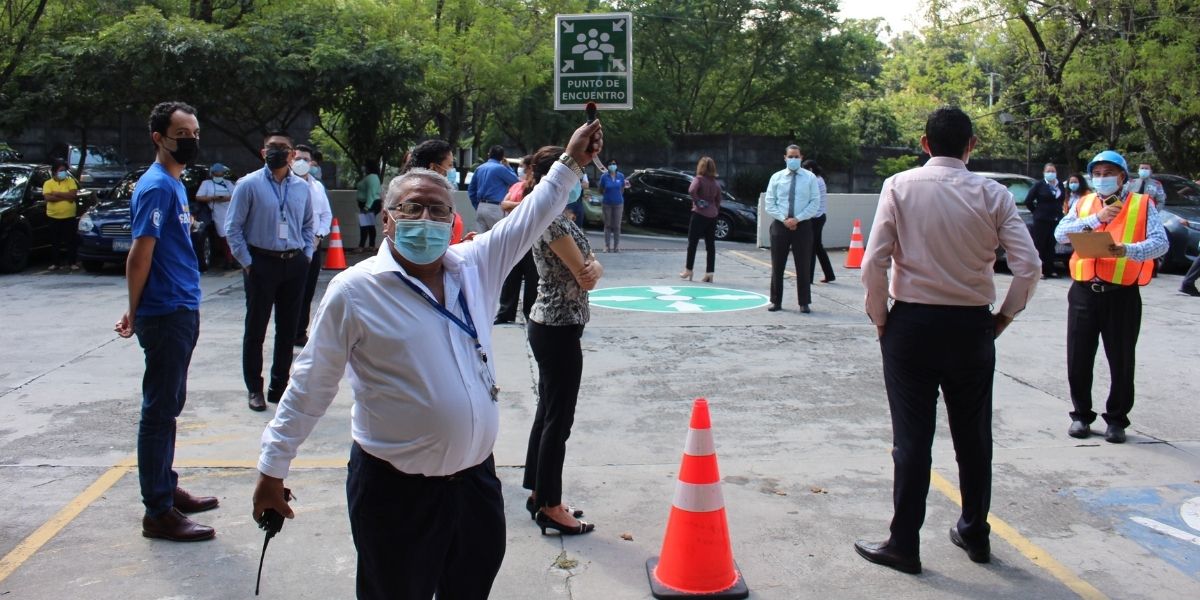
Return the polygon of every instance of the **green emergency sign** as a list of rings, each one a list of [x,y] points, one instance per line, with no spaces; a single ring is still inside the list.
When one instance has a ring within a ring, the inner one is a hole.
[[[588,102],[595,102],[599,109],[632,109],[632,13],[604,13],[579,15],[556,15],[555,62],[554,87],[556,110],[583,110]]]
[[[764,306],[768,303],[768,298],[761,294],[740,290],[706,286],[637,286],[630,287],[603,288],[589,293],[589,303],[593,306],[622,310],[673,313],[708,313],[747,310]]]

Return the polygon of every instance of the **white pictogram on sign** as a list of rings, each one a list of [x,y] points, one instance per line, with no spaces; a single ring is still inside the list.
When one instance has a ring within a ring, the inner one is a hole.
[[[604,60],[606,54],[611,54],[615,53],[615,47],[609,43],[611,37],[609,33],[601,33],[596,29],[592,28],[585,33],[579,33],[576,37],[577,44],[572,47],[571,53],[575,55],[582,54],[582,60],[595,61]]]

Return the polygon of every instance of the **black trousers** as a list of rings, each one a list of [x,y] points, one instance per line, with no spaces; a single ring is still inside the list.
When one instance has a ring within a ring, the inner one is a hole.
[[[402,473],[387,462],[371,455],[354,442],[351,450],[346,488],[352,535],[357,553],[356,591],[359,600],[429,600],[436,593],[438,600],[486,600],[504,557],[506,540],[503,498],[493,458],[489,457],[482,463],[449,477],[427,477]]]
[[[1042,266],[1042,273],[1046,276],[1053,276],[1055,272],[1055,250],[1056,242],[1054,234],[1057,223],[1052,221],[1037,220],[1033,221],[1032,236],[1035,247],[1037,249]]]
[[[931,450],[935,429],[936,403],[940,387],[945,404],[959,471],[962,511],[956,527],[964,539],[973,544],[983,541],[991,531],[986,519],[990,505],[992,448],[992,388],[995,363],[994,324],[987,307],[960,307],[921,305],[897,302],[890,312],[881,343],[884,375],[893,426],[894,506],[890,543],[903,553],[919,555],[919,532],[924,521],[931,466]]]
[[[267,327],[274,309],[275,315],[275,330],[273,360],[271,370],[270,389],[282,392],[287,382],[293,358],[293,347],[309,264],[302,251],[287,259],[268,256],[252,251],[253,260],[248,274],[243,274],[247,308],[243,344],[243,375],[248,392],[263,393],[263,348]]]
[[[1097,416],[1093,410],[1092,396],[1093,372],[1098,343],[1102,340],[1109,367],[1111,384],[1103,417],[1107,424],[1124,428],[1129,426],[1128,415],[1134,405],[1134,383],[1135,349],[1140,330],[1142,303],[1138,286],[1128,286],[1106,292],[1094,292],[1088,284],[1075,282],[1068,291],[1067,349],[1068,382],[1074,410],[1070,413],[1071,419],[1091,424]]]
[[[813,241],[812,250],[812,256],[809,262],[809,282],[812,283],[815,277],[816,263],[819,259],[825,281],[830,281],[836,280],[832,265],[827,252],[823,246],[822,235],[823,228],[827,220],[827,214],[812,218]]]
[[[1195,288],[1197,280],[1200,279],[1200,256],[1198,256],[1185,275],[1181,285],[1181,289]]]
[[[77,236],[78,222],[76,218],[48,218],[48,222],[50,238],[54,251],[54,264],[60,266],[70,266],[76,262]]]
[[[310,320],[312,302],[315,296],[315,292],[322,266],[322,250],[317,244],[314,248],[313,257],[308,267],[302,301],[297,322],[296,339],[307,337],[307,332]]]
[[[693,270],[698,243],[701,238],[705,240],[706,260],[706,273],[713,273],[715,268],[715,232],[716,218],[711,218],[692,212],[689,224],[685,268],[689,271]]]
[[[770,302],[779,306],[782,302],[783,290],[783,277],[789,253],[792,255],[797,277],[797,296],[799,305],[811,305],[810,276],[809,272],[813,243],[811,220],[800,221],[795,230],[789,230],[781,221],[773,220],[770,227],[771,257]]]
[[[556,506],[562,503],[562,472],[565,459],[566,442],[570,435],[577,402],[583,366],[580,339],[584,329],[584,325],[550,326],[531,321],[527,325],[528,338],[539,371],[538,402],[528,444],[523,483],[524,488],[535,491],[538,507]]]
[[[537,290],[539,278],[534,259],[531,251],[527,251],[521,259],[513,268],[507,276],[502,286],[496,321],[515,321],[518,302],[523,287],[522,313],[527,321],[530,312],[537,297]]]

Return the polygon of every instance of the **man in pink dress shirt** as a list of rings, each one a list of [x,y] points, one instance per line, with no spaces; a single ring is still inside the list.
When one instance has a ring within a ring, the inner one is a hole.
[[[862,267],[867,313],[876,326],[882,350],[884,376],[893,426],[894,510],[890,537],[882,542],[857,541],[854,548],[864,559],[908,573],[920,573],[919,534],[925,515],[938,391],[943,395],[959,467],[962,513],[949,538],[975,562],[990,561],[988,513],[990,504],[992,388],[995,363],[995,340],[1032,296],[1041,271],[1038,255],[1010,193],[1000,184],[967,171],[966,164],[976,143],[970,118],[958,108],[943,107],[929,115],[921,145],[932,158],[924,166],[899,173],[884,182]],[[999,312],[992,314],[989,307],[997,300],[992,271],[997,246],[1005,247],[1013,279]],[[889,311],[888,298],[895,300]]]

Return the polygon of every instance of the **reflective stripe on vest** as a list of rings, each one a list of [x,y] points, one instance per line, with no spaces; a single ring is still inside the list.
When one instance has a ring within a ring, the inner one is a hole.
[[[1072,278],[1077,281],[1087,282],[1099,279],[1105,282],[1123,285],[1146,285],[1150,280],[1153,269],[1153,261],[1135,261],[1127,257],[1113,258],[1084,258],[1075,253],[1070,260],[1070,270]],[[1111,222],[1102,225],[1100,231],[1105,231],[1113,237],[1114,243],[1125,244],[1137,243],[1146,240],[1147,198],[1144,194],[1131,193],[1127,196],[1120,212]],[[1103,209],[1099,198],[1092,192],[1078,201],[1078,217],[1084,218]]]

